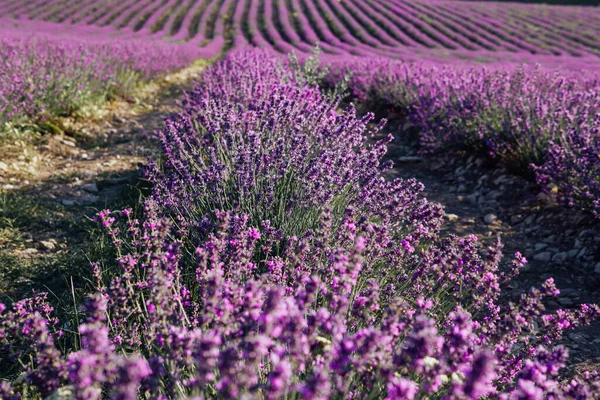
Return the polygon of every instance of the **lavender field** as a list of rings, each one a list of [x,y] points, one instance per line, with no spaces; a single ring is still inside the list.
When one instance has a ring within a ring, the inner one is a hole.
[[[600,7],[449,0],[50,0],[0,0],[0,399],[505,399],[600,399],[600,30]]]
[[[331,54],[376,55],[394,58],[412,53],[427,54],[433,49],[444,54],[487,57],[489,52],[497,54],[508,53],[531,59],[528,54],[543,56],[554,55],[592,57],[600,55],[600,39],[597,34],[600,12],[597,8],[574,7],[566,8],[522,4],[507,6],[497,3],[451,1],[351,0],[346,1],[320,0],[311,1],[301,0],[254,1],[250,0],[157,0],[113,2],[105,1],[53,0],[28,3],[20,1],[3,1],[0,10],[4,18],[11,18],[67,24],[77,27],[97,27],[132,37],[162,37],[174,42],[186,41],[210,50],[215,56],[221,48],[237,47],[241,48],[249,44],[286,53],[291,50],[308,51],[319,41],[326,52]]]

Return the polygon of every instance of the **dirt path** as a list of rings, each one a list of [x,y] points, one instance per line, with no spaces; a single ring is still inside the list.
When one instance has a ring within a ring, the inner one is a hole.
[[[529,261],[524,270],[509,284],[510,297],[516,299],[531,287],[539,285],[548,278],[553,276],[561,292],[560,296],[547,302],[548,309],[577,307],[583,303],[600,303],[600,223],[589,215],[557,206],[530,182],[512,175],[504,169],[476,156],[439,156],[428,158],[419,158],[411,144],[402,141],[401,125],[390,125],[387,129],[398,137],[392,142],[388,156],[396,163],[392,174],[406,178],[415,177],[426,186],[425,196],[430,200],[442,204],[447,212],[444,231],[461,236],[476,234],[483,244],[492,242],[499,236],[505,245],[504,254],[509,257],[519,250]],[[600,320],[591,326],[579,329],[568,334],[564,341],[571,353],[569,369],[597,369],[600,365]]]
[[[0,169],[0,299],[24,297],[33,290],[49,290],[56,293],[69,289],[70,277],[81,275],[81,269],[90,267],[85,254],[89,249],[89,231],[96,225],[89,220],[98,210],[108,207],[116,207],[137,199],[139,162],[145,162],[148,157],[158,155],[159,147],[151,133],[161,128],[165,117],[170,113],[177,111],[177,104],[183,97],[182,90],[192,85],[193,80],[199,76],[203,67],[191,67],[168,78],[170,83],[148,87],[138,103],[116,102],[103,111],[104,117],[98,121],[65,121],[66,133],[59,135],[46,135],[37,144],[1,150],[12,157],[4,157]]]

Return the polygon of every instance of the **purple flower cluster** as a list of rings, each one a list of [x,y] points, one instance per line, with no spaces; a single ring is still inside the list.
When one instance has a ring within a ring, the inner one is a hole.
[[[421,147],[424,153],[434,153],[450,148],[469,149],[502,159],[509,167],[524,172],[533,170],[541,187],[554,194],[565,204],[588,209],[600,216],[600,143],[598,139],[598,130],[600,126],[600,76],[592,72],[577,74],[534,67],[508,65],[491,68],[475,67],[458,64],[442,67],[434,65],[419,65],[382,59],[376,60],[356,60],[333,67],[325,83],[332,85],[352,73],[348,84],[352,99],[368,109],[390,110],[397,117],[407,118],[419,131]]]
[[[25,120],[35,120],[68,114],[85,106],[105,100],[111,96],[131,94],[139,82],[155,78],[169,71],[189,65],[197,56],[188,48],[181,49],[176,46],[157,43],[132,40],[91,38],[80,39],[69,36],[35,34],[29,30],[0,27],[0,103],[0,125],[9,122],[21,122]]]
[[[580,206],[592,212],[596,217],[600,219],[600,117],[598,112],[595,119],[583,126],[566,130],[556,143],[550,143],[545,162],[539,167],[534,167],[538,183],[544,187],[563,204],[569,206]]]
[[[164,154],[162,166],[150,162],[143,171],[156,187],[144,204],[143,215],[105,210],[97,216],[115,247],[118,262],[93,265],[97,291],[85,306],[86,322],[79,326],[80,347],[63,356],[53,346],[52,321],[39,300],[28,313],[19,312],[33,300],[0,312],[0,341],[12,358],[32,360],[25,369],[29,393],[36,390],[43,395],[63,385],[72,385],[76,398],[155,398],[358,398],[407,399],[424,398],[473,399],[485,396],[504,398],[598,398],[599,376],[593,372],[561,384],[557,377],[567,352],[553,345],[565,331],[590,322],[600,314],[599,306],[583,305],[580,310],[545,312],[543,298],[559,294],[552,280],[509,304],[499,302],[501,287],[527,261],[517,253],[509,273],[500,273],[501,243],[483,250],[475,238],[438,237],[442,211],[421,197],[422,186],[413,181],[383,179],[385,142],[367,144],[370,117],[356,118],[353,108],[338,112],[338,104],[321,95],[317,89],[300,85],[286,65],[260,51],[235,53],[208,70],[198,88],[189,94],[183,111],[169,120],[161,135]],[[17,399],[21,386],[2,384],[0,396]],[[18,334],[33,323],[42,334]]]

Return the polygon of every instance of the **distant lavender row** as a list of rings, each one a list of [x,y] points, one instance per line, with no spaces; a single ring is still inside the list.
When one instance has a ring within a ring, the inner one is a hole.
[[[189,65],[197,56],[192,49],[147,41],[112,39],[90,36],[83,38],[77,35],[77,30],[67,35],[43,35],[24,29],[18,29],[1,26],[0,32],[0,125],[10,121],[19,122],[32,119],[38,121],[48,117],[69,114],[84,106],[100,102],[111,96],[131,94],[140,82],[155,78],[169,71]]]
[[[100,27],[138,38],[165,38],[173,42],[184,41],[198,45],[213,56],[221,51],[250,44],[284,53],[292,50],[306,52],[318,42],[327,53],[402,58],[412,55],[433,53],[438,56],[442,53],[469,59],[491,58],[521,61],[533,54],[568,59],[573,57],[597,61],[600,54],[600,40],[594,30],[600,20],[600,9],[587,7],[570,7],[510,4],[496,4],[456,1],[422,0],[263,0],[131,0],[122,2],[81,0],[60,0],[29,2],[0,0],[0,14],[6,18],[55,22],[65,25]]]
[[[328,79],[330,84],[341,80],[350,72],[351,97],[367,109],[392,109],[409,119],[419,131],[423,153],[434,153],[450,148],[467,148],[500,158],[508,165],[523,172],[531,171],[535,172],[538,183],[565,204],[587,209],[600,216],[600,74],[593,72],[573,74],[566,70],[555,72],[539,68],[498,64],[495,68],[473,67],[458,64],[443,67],[430,64],[413,64],[384,60],[356,60],[336,64]]]
[[[567,359],[567,350],[553,345],[568,329],[585,324],[600,316],[600,307],[584,305],[578,310],[545,312],[542,299],[559,294],[551,278],[510,305],[499,302],[501,289],[527,261],[517,252],[501,274],[501,243],[481,250],[475,238],[440,237],[443,210],[422,197],[423,186],[413,180],[386,180],[383,173],[391,164],[382,162],[388,139],[370,144],[369,137],[382,127],[368,128],[372,115],[357,118],[352,107],[338,113],[339,104],[324,97],[317,88],[299,84],[307,70],[292,70],[264,52],[233,54],[206,72],[201,83],[188,97],[182,112],[169,118],[161,135],[163,154],[161,166],[151,162],[144,167],[144,176],[156,185],[139,220],[128,209],[118,213],[105,210],[96,216],[113,244],[117,261],[92,265],[95,293],[78,316],[76,334],[60,330],[65,321],[56,321],[43,296],[0,307],[0,356],[11,363],[13,379],[0,382],[0,398],[14,400],[26,390],[30,398],[51,396],[61,386],[69,385],[75,399],[270,398],[478,399],[484,396],[503,399],[598,399],[600,382],[598,373],[587,373],[560,384],[557,375]],[[57,344],[81,343],[60,352]]]

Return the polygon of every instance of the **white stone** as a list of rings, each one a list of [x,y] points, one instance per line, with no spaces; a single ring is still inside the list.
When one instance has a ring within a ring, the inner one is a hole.
[[[455,214],[445,214],[445,218],[450,222],[455,222],[459,220],[459,216]]]
[[[43,249],[50,251],[55,250],[56,246],[55,241],[51,240],[47,240],[49,241],[41,241],[40,244]]]

